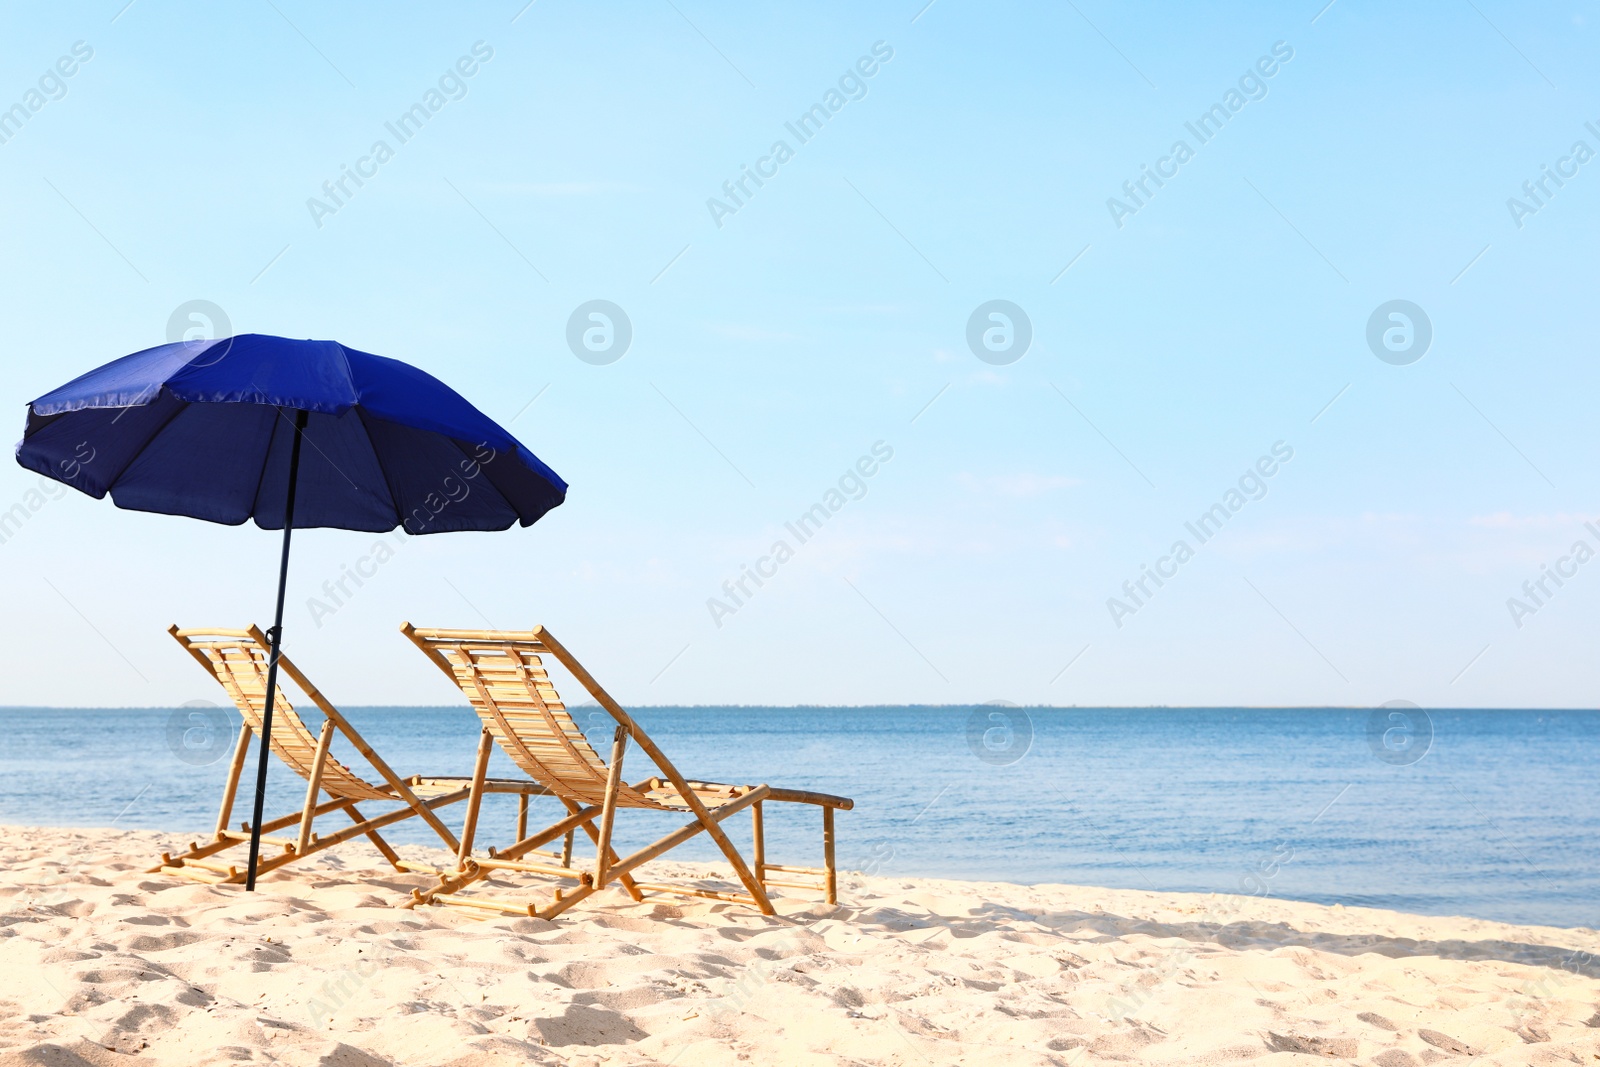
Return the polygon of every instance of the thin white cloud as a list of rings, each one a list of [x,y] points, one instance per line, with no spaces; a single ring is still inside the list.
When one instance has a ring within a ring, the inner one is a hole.
[[[1519,516],[1506,511],[1502,511],[1487,515],[1470,517],[1468,521],[1468,525],[1494,529],[1550,529],[1576,526],[1588,521],[1593,521],[1594,517],[1576,514],[1558,513],[1552,515],[1542,514]]]
[[[598,195],[606,193],[640,191],[638,187],[623,182],[530,182],[486,183],[482,188],[502,193],[542,197],[569,197]]]
[[[709,328],[712,332],[720,336],[734,340],[754,342],[767,342],[795,340],[795,335],[791,333],[771,330],[740,324],[711,324]]]
[[[1026,498],[1035,497],[1084,484],[1081,479],[1058,475],[1043,475],[1025,472],[981,477],[962,471],[955,476],[956,483],[968,491],[1011,498]]]

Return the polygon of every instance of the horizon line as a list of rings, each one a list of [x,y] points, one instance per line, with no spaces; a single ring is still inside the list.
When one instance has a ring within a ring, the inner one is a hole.
[[[985,707],[1012,707],[1022,710],[1055,711],[1133,711],[1156,710],[1187,711],[1366,711],[1382,709],[1385,705],[1201,704],[1104,705],[994,704],[986,702],[944,704],[890,703],[849,704],[768,704],[746,703],[702,704],[631,704],[624,707],[640,710],[758,709],[763,710],[835,710],[840,711],[894,708],[929,710],[967,710]],[[20,711],[119,711],[174,710],[201,705],[44,705],[40,704],[0,705],[0,713]],[[1519,706],[1417,705],[1418,710],[1552,712],[1600,711],[1593,706]],[[472,710],[469,704],[350,704],[341,707],[351,710]],[[589,708],[604,710],[597,702],[565,706],[568,712]],[[210,706],[229,708],[228,704],[218,703]]]

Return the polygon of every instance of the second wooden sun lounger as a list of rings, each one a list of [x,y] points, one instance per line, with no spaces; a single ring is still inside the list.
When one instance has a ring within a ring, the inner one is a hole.
[[[453,853],[459,842],[434,810],[470,797],[472,784],[467,778],[399,778],[338,710],[309,681],[285,654],[279,656],[280,680],[287,676],[325,716],[319,732],[314,735],[296,712],[280,684],[274,703],[271,744],[274,755],[307,782],[302,810],[262,823],[262,844],[282,850],[274,856],[264,848],[256,870],[262,874],[354,838],[365,835],[396,870],[434,869],[402,861],[378,830],[411,817],[421,817]],[[248,823],[233,831],[228,826],[251,739],[261,734],[269,651],[267,638],[258,628],[182,630],[173,625],[168,632],[225,688],[244,721],[230,763],[213,840],[194,843],[180,855],[163,854],[159,865],[149,871],[214,883],[243,882],[246,872],[238,865],[215,862],[210,857],[250,840]],[[342,735],[383,779],[382,784],[371,784],[329,755],[335,731]],[[528,795],[543,795],[544,790],[531,782],[478,783],[488,791],[520,793],[524,811]],[[353,824],[323,836],[312,831],[317,819],[336,812],[346,815]],[[356,801],[402,805],[397,809],[369,819],[356,806]],[[265,836],[298,824],[294,838]]]
[[[441,871],[439,887],[414,894],[416,903],[456,905],[551,918],[615,880],[636,901],[648,890],[751,903],[767,915],[775,913],[766,889],[773,886],[821,890],[829,904],[837,902],[833,812],[854,807],[848,798],[764,785],[724,785],[687,780],[648,736],[548,630],[512,631],[418,629],[407,623],[400,628],[465,694],[482,721],[473,790],[455,872]],[[473,834],[490,752],[496,743],[517,766],[561,801],[568,816],[532,836],[519,827],[519,841],[482,859],[472,857]],[[746,892],[741,894],[674,885],[635,883],[630,872],[702,832],[708,833],[730,863]],[[818,806],[822,812],[824,867],[816,868],[769,864],[765,859],[762,806],[767,800]],[[548,654],[561,664],[616,722],[609,763],[602,760],[566,711],[541,659]],[[626,808],[692,815],[689,823],[624,858],[610,847],[616,814]],[[548,904],[504,901],[458,891],[498,872],[522,872],[556,877],[578,885],[556,888]],[[591,871],[523,859],[535,850],[580,827],[596,845],[596,862]],[[750,808],[754,834],[753,864],[747,863],[719,824],[727,817]],[[629,784],[621,778],[624,755],[630,739],[664,775]],[[818,879],[816,883],[793,880],[802,875]]]

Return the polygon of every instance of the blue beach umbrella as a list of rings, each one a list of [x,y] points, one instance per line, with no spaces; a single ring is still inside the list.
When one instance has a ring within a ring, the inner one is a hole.
[[[273,628],[246,888],[254,889],[277,671],[292,529],[331,528],[383,533],[401,526],[412,535],[529,526],[564,500],[567,484],[510,434],[437,379],[406,363],[326,342],[250,334],[215,340],[170,343],[116,359],[33,401],[16,455],[21,466],[126,509],[192,517],[234,526],[252,519],[259,528],[284,531]]]

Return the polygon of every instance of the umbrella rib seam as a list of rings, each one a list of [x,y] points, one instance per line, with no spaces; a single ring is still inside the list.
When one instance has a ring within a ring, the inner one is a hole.
[[[114,493],[117,485],[143,454],[177,417],[190,407],[190,402],[182,400],[164,386],[157,390],[156,396],[148,403],[152,405],[158,402],[163,393],[171,397],[179,406],[153,430],[140,446],[135,450],[127,461],[106,484],[106,493],[115,499]]]
[[[263,452],[262,466],[258,472],[257,485],[250,502],[250,512],[246,519],[253,517],[260,528],[259,510],[261,488],[264,483],[265,475],[270,464],[270,459],[278,428],[278,424],[282,419],[282,407],[277,405],[270,405],[274,413],[266,446]],[[286,512],[284,519],[287,526],[293,519]]]
[[[485,483],[507,508],[513,517],[507,528],[521,521],[522,516],[521,510],[499,488],[487,475],[483,468],[487,467],[487,463],[481,463],[475,456],[469,455],[463,447],[461,442],[452,437],[447,437],[453,446],[470,462],[479,467],[484,476]],[[515,451],[506,454],[515,456]]]
[[[358,403],[354,408],[359,423],[379,471],[383,477],[390,496],[390,503],[396,522],[396,527],[404,529],[404,517],[400,509],[399,495],[376,445],[371,436],[366,413]]]

